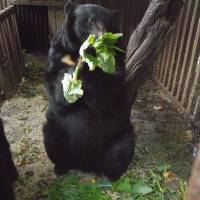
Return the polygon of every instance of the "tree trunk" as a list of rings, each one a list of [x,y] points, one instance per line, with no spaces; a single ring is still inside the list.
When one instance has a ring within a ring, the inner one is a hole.
[[[129,105],[132,106],[137,95],[138,90],[151,75],[153,66],[159,55],[159,53],[163,47],[167,38],[168,38],[172,31],[175,22],[180,12],[183,5],[183,0],[152,0],[149,5],[145,14],[139,25],[137,27],[132,34],[127,47],[126,64],[127,73],[126,80],[127,91],[128,95]]]

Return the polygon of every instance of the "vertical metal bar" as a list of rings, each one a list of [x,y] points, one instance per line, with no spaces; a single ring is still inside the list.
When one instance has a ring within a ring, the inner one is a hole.
[[[186,36],[188,28],[190,24],[189,22],[190,18],[190,17],[192,14],[192,7],[194,2],[192,1],[194,0],[188,0],[188,3],[186,12],[184,22],[183,29],[181,35],[182,36],[181,39],[180,43],[179,50],[178,58],[176,64],[175,74],[174,78],[175,77],[173,81],[173,87],[172,91],[173,95],[177,95],[177,81],[178,79],[181,66],[181,61],[182,55],[184,51],[184,43]]]
[[[165,61],[167,52],[167,48],[168,44],[165,44],[164,50],[162,55],[161,66],[160,79],[159,77],[161,84],[163,80],[163,77],[165,69]]]
[[[166,84],[166,81],[169,74],[169,61],[171,58],[171,53],[173,46],[172,47],[173,43],[174,34],[172,34],[170,38],[170,42],[169,40],[167,48],[167,53],[165,63],[165,67],[164,65],[165,69],[164,76],[162,81],[165,88]]]
[[[184,8],[182,10],[178,20],[178,25],[177,23],[174,39],[175,39],[174,42],[173,50],[171,60],[169,65],[170,67],[169,77],[168,78],[167,85],[166,87],[169,92],[171,92],[173,79],[175,78],[174,75],[175,69],[175,65],[174,67],[176,60],[177,56],[176,55],[178,54],[179,48],[178,49],[180,34],[181,36],[181,29],[184,19],[183,21],[183,16],[185,12],[186,6],[184,6]]]
[[[199,56],[197,63],[196,73],[193,85],[191,89],[191,92],[187,107],[187,111],[190,112],[191,112],[192,107],[191,109],[192,104],[195,94],[196,88],[197,88],[199,84],[200,70],[200,58]],[[199,20],[198,29],[196,30],[198,30],[196,35],[194,48],[193,47],[194,53],[191,55],[193,55],[190,61],[190,66],[189,64],[190,71],[191,69],[195,63],[194,64],[195,57],[195,53],[196,49],[200,43],[200,18]],[[184,95],[186,95],[186,91],[184,91]],[[186,79],[189,79],[189,75],[188,73],[188,78]]]
[[[196,42],[198,41],[194,41],[194,36],[196,31],[197,35],[197,38],[200,33],[196,27],[198,26],[198,22],[200,14],[200,1],[198,0],[196,0],[192,18],[191,22],[190,31],[188,36],[186,48],[184,56],[183,65],[180,67],[182,67],[179,82],[177,92],[177,100],[183,102],[186,96],[186,92],[188,87],[189,81],[191,76],[192,66],[188,67],[189,61],[193,59],[191,56],[194,57],[191,54],[192,51],[194,53],[197,49]],[[185,75],[186,77],[186,82],[185,79]],[[185,87],[182,86],[185,84]],[[183,92],[183,93],[181,92],[182,90]]]
[[[196,120],[200,120],[198,119],[196,119],[200,117],[199,114],[200,116],[200,96],[198,96],[197,99],[196,103],[193,114],[193,118]]]

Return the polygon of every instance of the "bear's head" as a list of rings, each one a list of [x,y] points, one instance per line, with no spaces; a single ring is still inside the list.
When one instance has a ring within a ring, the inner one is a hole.
[[[79,5],[74,3],[70,0],[68,0],[65,5],[64,7],[65,19],[63,26],[63,30],[64,34],[63,35],[62,42],[65,43],[66,47],[67,47],[73,50],[78,50],[83,42],[87,39],[90,34],[94,34],[97,37],[101,35],[106,32],[110,32],[114,33],[119,32],[118,24],[116,16],[116,12],[111,11],[103,7],[96,5],[89,4]]]

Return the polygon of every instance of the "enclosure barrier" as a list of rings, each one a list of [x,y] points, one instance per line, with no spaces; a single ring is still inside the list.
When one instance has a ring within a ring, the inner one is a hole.
[[[16,21],[15,10],[14,6],[9,6],[5,7],[7,4],[5,0],[1,0],[0,19],[0,56],[1,54],[0,61],[0,100],[1,100],[10,96],[12,91],[14,91],[17,87],[21,79],[23,73],[24,63],[23,57],[23,53],[21,49],[20,44],[18,32]]]
[[[0,10],[1,10],[7,7],[9,4],[7,0],[1,0],[0,3]]]
[[[8,6],[7,0],[0,0],[0,88],[0,101],[4,95],[8,96],[10,91],[15,90],[22,76],[23,72],[24,62],[19,40],[18,27],[22,41],[23,47],[29,50],[39,50],[48,48],[49,40],[56,31],[64,18],[63,13],[63,0],[10,0],[11,3],[16,5],[16,11],[14,6]],[[186,0],[185,4],[176,26],[173,34],[166,45],[164,50],[161,54],[155,73],[155,79],[159,83],[169,96],[175,106],[183,113],[187,113],[195,119],[200,119],[200,11],[200,0]],[[80,3],[96,3],[105,6],[114,10],[119,10],[120,26],[124,33],[125,37],[125,42],[127,43],[133,30],[139,23],[145,11],[148,4],[148,0],[79,0]],[[15,10],[17,14],[18,28],[16,23]],[[200,176],[195,173],[195,177]]]
[[[200,119],[200,71],[200,61],[199,57],[200,47],[200,24],[199,20],[200,0],[186,0],[185,4],[172,36],[169,40],[159,60],[158,66],[155,71],[155,78],[166,92],[173,104],[180,112],[188,114],[195,119]],[[63,0],[10,0],[11,3],[17,5],[17,18],[19,30],[23,48],[31,50],[35,50],[48,49],[49,45],[49,39],[51,39],[64,19],[63,8]],[[78,3],[94,3],[102,5],[113,10],[118,10],[119,12],[120,26],[123,31],[126,44],[128,43],[131,33],[140,21],[150,1],[146,0],[74,0]]]
[[[45,38],[51,39],[64,19],[63,6],[64,5],[63,0],[10,0],[10,4],[17,5],[17,17],[19,28],[20,36],[22,43],[23,48],[31,50],[39,50],[43,49],[48,48],[48,42]],[[94,0],[74,0],[74,2],[79,3],[95,3],[106,7],[118,12],[117,16],[119,19],[121,29],[124,33],[125,43],[127,44],[130,36],[133,30],[137,25],[140,21],[148,5],[148,0]],[[25,36],[28,30],[29,36],[32,39],[28,40]],[[45,28],[41,28],[45,26]],[[43,24],[43,26],[40,25]]]
[[[170,38],[163,51],[156,69],[156,79],[158,82],[166,92],[175,107],[181,112],[190,115],[193,119],[200,120],[200,0],[186,0],[184,7],[177,23],[173,34]]]
[[[16,6],[16,9],[17,23],[19,31],[20,39],[22,46],[23,49],[28,53],[31,51],[44,51],[48,49],[49,47],[49,39],[48,18],[48,11],[46,6],[34,6],[25,5],[21,6]]]

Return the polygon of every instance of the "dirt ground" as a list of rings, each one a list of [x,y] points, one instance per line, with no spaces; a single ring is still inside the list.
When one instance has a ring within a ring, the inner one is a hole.
[[[10,143],[14,161],[19,173],[19,179],[15,186],[17,200],[41,200],[46,194],[46,189],[52,182],[55,178],[53,171],[53,166],[48,159],[43,146],[42,130],[42,126],[45,120],[45,114],[47,106],[47,102],[41,78],[38,80],[31,80],[25,79],[16,95],[11,99],[5,101],[1,108],[1,114],[4,124],[7,137]],[[171,106],[159,97],[163,95],[162,91],[153,84],[149,82],[140,93],[138,97],[132,113],[131,119],[134,124],[136,133],[138,137],[137,142],[135,162],[142,162],[150,164],[157,160],[172,164],[174,172],[180,176],[187,180],[190,174],[191,166],[194,157],[196,146],[199,140],[199,135],[190,122],[186,120],[170,107]],[[134,170],[134,164],[132,164],[129,170]]]
[[[19,173],[19,179],[16,185],[16,191],[17,199],[19,200],[38,199],[38,191],[41,191],[41,187],[45,187],[54,177],[52,170],[52,164],[48,159],[44,149],[42,137],[42,125],[45,120],[45,113],[47,105],[47,101],[41,95],[31,98],[25,98],[17,94],[14,98],[5,102],[1,109],[1,115],[3,119],[6,134],[11,146],[11,148],[14,160]],[[37,89],[42,86],[43,85],[38,85]]]

